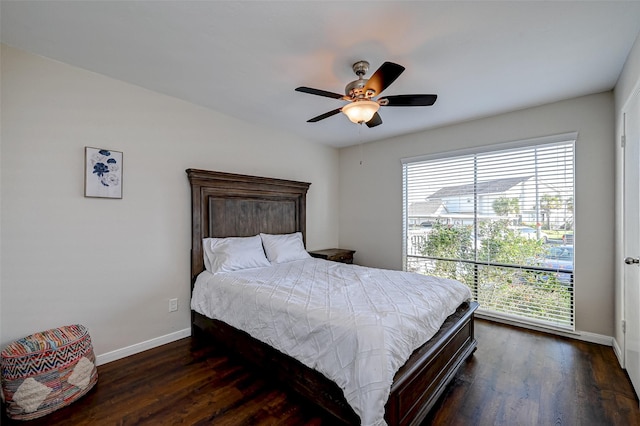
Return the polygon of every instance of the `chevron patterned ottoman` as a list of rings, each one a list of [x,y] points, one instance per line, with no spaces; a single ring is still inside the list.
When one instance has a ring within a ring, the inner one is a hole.
[[[8,416],[13,419],[28,420],[43,416],[73,402],[88,392],[97,383],[97,372],[92,344],[87,329],[81,325],[70,325],[33,334],[10,344],[1,352],[1,378],[2,390]]]

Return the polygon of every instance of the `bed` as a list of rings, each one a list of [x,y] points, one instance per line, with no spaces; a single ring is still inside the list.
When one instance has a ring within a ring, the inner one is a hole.
[[[193,292],[197,277],[205,270],[203,238],[250,237],[261,233],[272,234],[289,234],[300,232],[304,241],[306,226],[306,194],[310,183],[192,169],[188,169],[187,174],[191,185],[192,213],[191,288]],[[477,345],[474,335],[474,312],[477,307],[475,302],[465,301],[457,307],[431,339],[415,350],[394,375],[388,399],[384,407],[384,420],[391,425],[411,425],[420,423],[435,403],[462,364],[473,352]],[[341,421],[347,424],[360,424],[360,418],[346,400],[342,388],[324,375],[289,356],[255,339],[245,332],[192,310],[192,326],[194,334],[205,333],[227,346],[246,361],[271,374],[276,379],[310,400]]]

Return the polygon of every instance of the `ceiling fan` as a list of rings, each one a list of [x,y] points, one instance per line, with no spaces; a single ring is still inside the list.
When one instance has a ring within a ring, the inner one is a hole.
[[[345,95],[308,87],[299,87],[294,90],[300,92],[348,101],[348,104],[310,119],[306,122],[317,122],[342,112],[353,122],[359,124],[365,123],[370,129],[383,123],[378,111],[380,106],[399,106],[403,107],[410,106],[432,106],[435,102],[438,95],[430,94],[411,94],[387,96],[380,98],[380,93],[393,83],[405,69],[403,66],[390,62],[383,63],[368,80],[363,77],[369,71],[369,63],[365,61],[359,61],[353,64],[352,68],[358,79],[351,82],[345,87]]]

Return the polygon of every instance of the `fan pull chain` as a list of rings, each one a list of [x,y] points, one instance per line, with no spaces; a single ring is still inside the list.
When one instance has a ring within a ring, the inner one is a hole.
[[[358,130],[360,142],[359,146],[360,150],[360,159],[359,163],[361,167],[363,164],[363,142],[364,144],[362,137],[362,125],[361,123],[358,127]]]

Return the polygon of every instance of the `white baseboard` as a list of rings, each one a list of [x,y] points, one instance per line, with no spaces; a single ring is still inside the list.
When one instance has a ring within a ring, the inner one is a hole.
[[[577,339],[589,342],[603,345],[611,347],[613,344],[614,340],[612,336],[609,336],[593,333],[581,331],[577,331],[578,335]]]
[[[539,326],[522,322],[508,318],[485,314],[476,312],[476,317],[481,318],[514,326],[543,332],[556,335],[567,337],[578,340],[609,346],[613,346],[614,341],[613,337],[599,334],[581,331],[565,331],[543,326]]]
[[[182,330],[142,342],[96,356],[96,365],[101,365],[127,357],[165,344],[173,342],[191,335],[191,329],[187,328]],[[607,346],[612,346],[620,364],[624,368],[621,350],[616,341],[613,337],[594,333],[577,331],[572,333],[546,329],[534,326],[525,326],[521,323],[515,323],[502,319],[497,321],[521,327],[528,328],[549,333]],[[496,319],[481,315],[477,316],[496,321]]]
[[[613,349],[616,356],[618,360],[620,365],[623,369],[625,368],[624,357],[622,350],[619,345],[616,339],[614,337],[613,342]]]
[[[101,365],[127,357],[153,348],[187,337],[191,335],[191,328],[187,328],[182,330],[152,339],[96,356],[96,365]]]

